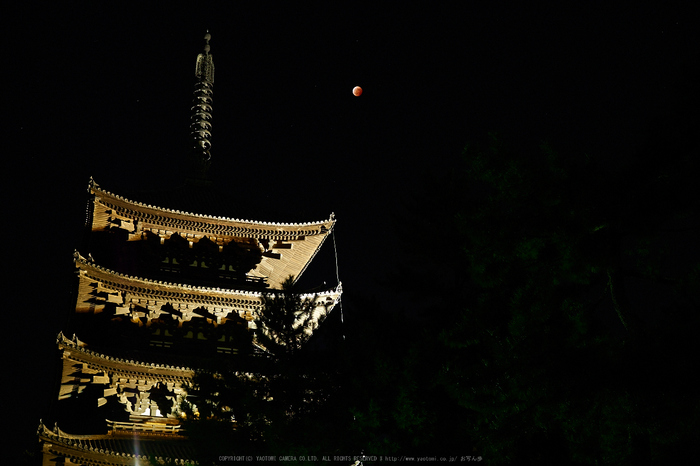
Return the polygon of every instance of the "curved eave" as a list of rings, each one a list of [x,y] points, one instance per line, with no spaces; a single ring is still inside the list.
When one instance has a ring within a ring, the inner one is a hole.
[[[223,232],[231,232],[234,236],[273,239],[277,239],[283,236],[300,236],[327,235],[332,230],[335,220],[333,213],[327,220],[297,223],[285,223],[258,221],[217,216],[188,212],[150,205],[130,200],[103,189],[90,177],[89,192],[106,202],[125,210],[156,221],[160,218],[164,220],[170,220],[166,226],[175,223],[182,225],[186,228],[190,225],[204,227],[214,227]]]
[[[194,302],[212,299],[222,299],[229,298],[238,299],[242,298],[255,300],[259,300],[262,296],[262,292],[244,290],[213,288],[155,280],[123,274],[98,265],[82,256],[79,252],[74,251],[74,260],[77,270],[86,272],[95,279],[111,284],[115,289],[128,288],[135,290],[141,290],[145,293],[156,294],[167,296],[180,295],[184,294]]]
[[[159,281],[125,275],[102,267],[87,260],[76,251],[73,255],[79,278],[76,312],[92,312],[111,303],[116,306],[118,314],[129,314],[133,312],[132,303],[153,313],[148,318],[158,317],[163,312],[162,305],[169,304],[180,312],[180,320],[189,320],[200,315],[196,310],[204,307],[210,314],[209,318],[215,319],[228,318],[233,314],[250,322],[254,320],[255,316],[263,307],[263,293],[252,291],[203,287]],[[340,283],[335,289],[317,293],[300,294],[300,299],[315,298],[318,307],[332,308],[338,301],[342,292],[342,286]]]
[[[91,273],[96,277],[112,283],[137,288],[142,288],[150,292],[162,294],[166,292],[183,293],[195,301],[198,296],[202,299],[211,298],[236,298],[259,299],[265,294],[261,292],[244,290],[228,289],[205,287],[147,279],[123,274],[100,266],[83,257],[79,252],[74,251],[74,261],[77,268]],[[319,297],[338,295],[342,292],[342,285],[339,284],[335,289],[316,293],[308,293],[300,294],[300,298],[309,298],[315,295]]]
[[[46,456],[50,456],[49,462],[53,463],[57,456],[70,460],[72,465],[77,463],[87,466],[121,466],[148,463],[150,456],[174,460],[180,464],[184,464],[187,460],[192,461],[191,449],[187,442],[182,440],[147,440],[140,437],[138,443],[131,439],[120,440],[108,435],[76,435],[68,434],[56,426],[52,431],[41,422],[36,432],[47,462]]]
[[[72,339],[67,338],[61,331],[57,337],[57,345],[61,351],[68,350],[70,359],[96,367],[118,372],[128,372],[131,374],[141,374],[146,378],[154,377],[165,380],[170,378],[185,379],[190,380],[193,376],[195,371],[189,367],[176,366],[123,359],[87,349],[76,337]],[[68,357],[64,352],[64,358]]]
[[[102,231],[117,227],[128,232],[129,241],[141,241],[147,232],[166,238],[176,233],[192,242],[196,242],[205,237],[221,245],[233,241],[253,239],[263,251],[261,260],[257,266],[247,274],[252,278],[263,279],[274,289],[279,289],[287,278],[292,275],[297,281],[332,231],[336,221],[332,213],[328,220],[305,223],[279,223],[244,220],[179,211],[135,202],[102,189],[90,178],[89,190],[94,197],[88,220],[93,231]]]

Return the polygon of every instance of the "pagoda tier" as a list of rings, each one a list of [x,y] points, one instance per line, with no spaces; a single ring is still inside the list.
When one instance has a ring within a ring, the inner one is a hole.
[[[135,424],[144,425],[149,424],[150,428],[140,430],[157,431],[163,433],[176,433],[178,423],[174,413],[185,395],[185,389],[194,375],[194,370],[189,368],[164,364],[140,362],[107,355],[93,351],[75,337],[68,339],[60,332],[57,341],[63,363],[59,400],[65,400],[82,394],[89,387],[102,392],[100,397],[93,401],[97,407],[105,406],[110,398],[123,405],[123,410]]]
[[[200,287],[190,285],[157,281],[125,275],[99,266],[83,257],[76,251],[74,259],[78,277],[78,294],[76,304],[76,314],[98,314],[105,313],[109,316],[121,320],[128,320],[137,324],[149,326],[155,321],[161,321],[166,318],[176,321],[179,326],[194,319],[201,319],[214,325],[222,324],[229,320],[243,319],[248,322],[248,328],[255,329],[257,316],[263,309],[264,293],[255,291]],[[315,303],[312,320],[314,324],[330,312],[340,298],[342,288],[340,283],[335,289],[314,294],[299,294],[300,299],[313,299]]]
[[[43,460],[42,466],[54,466],[58,464],[66,466],[132,466],[136,464],[149,464],[149,458],[153,457],[157,460],[174,460],[176,465],[194,461],[193,449],[188,442],[178,436],[169,435],[164,438],[155,431],[148,432],[147,430],[126,432],[122,429],[117,428],[117,423],[111,423],[111,429],[107,435],[75,435],[64,432],[56,426],[51,430],[41,423],[38,429],[37,435],[42,444]]]
[[[136,274],[159,278],[166,272],[180,273],[180,279],[170,281],[190,281],[198,283],[229,281],[235,288],[262,289],[266,286],[278,289],[289,276],[299,278],[332,230],[335,220],[333,214],[328,220],[308,223],[278,223],[243,220],[184,212],[135,202],[103,190],[91,178],[89,188],[92,199],[88,212],[87,224],[93,233],[116,233],[120,243],[140,242],[152,246],[147,250],[122,248],[111,253],[97,248],[99,241],[91,241],[89,252],[106,265],[122,273]],[[135,265],[135,261],[149,256],[158,267],[142,267]],[[196,269],[198,273],[193,272],[192,277],[201,277],[201,281],[187,279],[187,273]],[[198,254],[186,251],[198,248],[202,250]]]

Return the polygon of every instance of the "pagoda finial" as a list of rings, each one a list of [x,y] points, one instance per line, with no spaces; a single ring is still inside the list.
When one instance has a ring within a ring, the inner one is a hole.
[[[206,173],[210,164],[211,154],[212,105],[213,101],[214,66],[209,43],[211,36],[208,31],[204,36],[205,44],[202,52],[197,56],[195,72],[196,80],[194,94],[190,129],[193,140],[193,155],[196,173],[198,178],[202,179],[206,178]]]
[[[214,80],[214,67],[212,57],[210,53],[210,47],[209,42],[212,38],[208,30],[204,37],[205,43],[203,50],[203,52],[198,55],[196,63],[196,71],[195,73],[198,81],[206,81],[213,84]]]

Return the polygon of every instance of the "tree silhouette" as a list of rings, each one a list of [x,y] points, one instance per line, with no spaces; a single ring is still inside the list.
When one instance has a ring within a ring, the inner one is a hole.
[[[697,320],[700,260],[691,235],[697,232],[698,197],[687,192],[697,174],[697,160],[682,150],[659,159],[642,152],[620,167],[578,151],[557,150],[550,144],[511,143],[493,132],[482,142],[468,145],[450,173],[414,192],[397,222],[397,250],[412,252],[394,257],[396,272],[387,282],[388,304],[361,304],[347,334],[355,343],[350,362],[353,422],[349,423],[355,444],[380,454],[455,452],[480,456],[492,464],[662,464],[691,458],[693,437],[700,432],[689,367],[699,362],[692,332]],[[420,225],[422,231],[438,232],[432,242],[405,235],[406,225]]]
[[[264,348],[265,353],[271,358],[278,362],[285,362],[292,360],[310,338],[314,330],[322,323],[326,316],[327,309],[317,309],[317,295],[303,295],[296,292],[294,284],[294,277],[290,276],[283,282],[281,290],[275,290],[267,292],[263,295],[263,308],[257,316],[257,323],[259,330],[256,334],[257,343]]]
[[[695,168],[686,156],[668,160],[666,166],[650,166],[647,160],[631,160],[622,174],[582,154],[561,154],[545,143],[535,150],[509,145],[492,132],[485,144],[466,147],[464,155],[459,208],[455,213],[458,253],[465,260],[469,284],[458,307],[447,315],[440,337],[446,351],[440,379],[455,401],[469,410],[473,425],[472,434],[479,448],[494,462],[533,461],[556,458],[584,463],[617,463],[640,459],[661,461],[670,443],[666,433],[674,428],[652,407],[660,402],[659,384],[648,372],[664,373],[667,382],[679,380],[650,354],[649,347],[668,360],[691,357],[687,347],[673,349],[667,331],[677,332],[677,338],[689,338],[661,306],[651,307],[649,301],[658,292],[686,324],[698,322],[692,289],[697,285],[698,258],[688,254],[671,268],[664,265],[664,251],[675,238],[668,231],[688,221],[695,201],[681,196],[685,179]],[[689,430],[698,411],[680,385],[667,384],[664,391],[675,391],[677,399],[665,398],[665,411],[675,413]],[[658,202],[671,196],[673,203]]]
[[[326,309],[318,303],[316,295],[295,292],[293,276],[284,281],[282,289],[264,294],[262,308],[257,315],[254,343],[258,349],[236,368],[213,359],[208,368],[197,370],[187,397],[188,401],[181,405],[186,430],[197,446],[203,463],[214,462],[218,455],[244,452],[278,454],[289,454],[302,448],[310,439],[299,434],[315,429],[310,423],[321,409],[337,385],[332,372],[318,366],[313,357],[307,356],[303,348],[312,336],[312,331],[325,319]]]

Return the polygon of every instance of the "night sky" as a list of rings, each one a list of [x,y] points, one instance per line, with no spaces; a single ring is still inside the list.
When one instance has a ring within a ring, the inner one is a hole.
[[[495,130],[523,141],[547,141],[609,158],[611,164],[624,164],[627,156],[644,147],[656,121],[679,110],[697,61],[698,28],[683,8],[640,6],[631,1],[622,6],[541,7],[502,5],[451,7],[425,4],[362,7],[331,2],[303,7],[255,2],[255,6],[213,7],[197,1],[182,9],[160,1],[157,6],[62,3],[28,6],[4,17],[10,25],[4,56],[6,113],[4,170],[5,246],[11,278],[6,292],[5,322],[11,348],[5,351],[12,412],[21,417],[14,432],[22,442],[31,441],[38,421],[57,392],[57,353],[54,342],[70,307],[71,253],[78,245],[85,216],[86,192],[89,176],[111,192],[170,186],[182,177],[180,164],[188,154],[190,113],[196,56],[209,29],[215,68],[211,176],[241,204],[231,206],[230,216],[267,221],[301,222],[323,220],[335,211],[340,276],[347,294],[385,294],[376,283],[401,251],[394,249],[390,217],[426,178],[446,174],[465,144]],[[351,90],[359,84],[365,93],[355,98]],[[406,225],[406,231],[421,231],[418,225]]]

